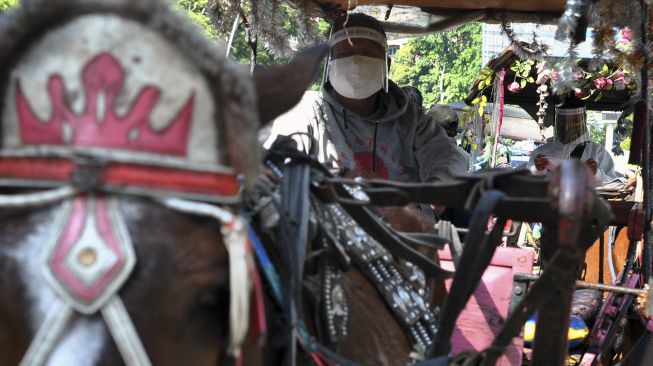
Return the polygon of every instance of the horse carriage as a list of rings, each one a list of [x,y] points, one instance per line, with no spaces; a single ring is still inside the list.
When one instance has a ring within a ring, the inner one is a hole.
[[[572,297],[575,287],[592,287],[608,292],[588,341],[583,365],[612,365],[615,343],[628,317],[648,323],[632,306],[636,302],[646,311],[647,283],[651,273],[650,232],[650,127],[647,101],[634,101],[633,161],[642,167],[642,202],[637,204],[607,202],[598,195],[588,169],[577,160],[565,160],[550,176],[534,176],[525,170],[490,170],[435,183],[403,183],[384,180],[334,177],[309,152],[299,152],[291,140],[281,139],[261,155],[256,147],[257,130],[299,101],[328,48],[320,45],[299,55],[287,65],[256,70],[254,75],[225,57],[222,48],[200,36],[192,26],[160,0],[22,0],[19,7],[0,15],[0,216],[0,365],[91,365],[318,364],[515,365],[522,362],[521,339],[524,324],[537,312],[530,365],[563,365],[566,361]],[[400,2],[446,18],[422,28],[404,24],[386,24],[389,30],[429,32],[470,21],[554,21],[564,12],[565,2],[489,1],[483,3],[439,0],[411,2]],[[588,248],[613,224],[629,227],[611,237],[628,236],[629,244],[616,286],[578,282],[578,273]],[[494,300],[486,278],[504,261],[514,303],[502,299],[491,319],[492,340],[480,346],[461,349],[454,339],[461,331],[461,316],[475,300],[481,310]],[[382,214],[384,206],[401,206],[412,203],[462,207],[471,214],[466,229],[440,221],[434,234]],[[516,255],[499,247],[508,220],[542,223],[540,275],[531,275],[532,255]],[[581,33],[584,1],[569,1],[563,20],[572,36]],[[631,346],[640,366],[651,362],[649,336]],[[359,3],[318,1],[310,12],[350,8]],[[648,7],[639,2],[643,45],[648,37]],[[643,254],[636,258],[636,246],[643,234]],[[649,96],[648,83],[641,83],[640,95]],[[632,361],[624,352],[614,362]],[[649,80],[645,66],[640,79]]]

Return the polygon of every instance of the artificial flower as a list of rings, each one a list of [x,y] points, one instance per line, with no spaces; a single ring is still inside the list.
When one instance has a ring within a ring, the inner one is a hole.
[[[612,81],[604,77],[600,77],[593,80],[594,84],[597,89],[605,89],[607,86],[609,81],[611,85],[612,83]]]
[[[513,93],[517,93],[521,91],[521,87],[519,83],[515,81],[508,85],[508,90]]]
[[[633,40],[632,39],[633,34],[631,29],[627,27],[621,31],[621,38],[629,42]]]
[[[586,90],[578,88],[575,88],[574,91],[575,96],[581,99],[587,98],[589,94]]]

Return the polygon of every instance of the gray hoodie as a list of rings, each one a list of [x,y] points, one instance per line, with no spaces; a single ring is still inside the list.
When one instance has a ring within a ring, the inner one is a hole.
[[[381,178],[402,181],[425,181],[430,178],[445,180],[466,172],[466,160],[457,150],[456,146],[440,126],[424,114],[423,110],[408,102],[406,96],[396,84],[390,82],[389,93],[380,93],[380,110],[372,116],[362,117],[344,108],[335,97],[335,92],[330,88],[323,88],[320,93],[308,92],[297,107],[275,120],[271,136],[266,143],[268,147],[278,135],[289,135],[295,132],[307,132],[318,141],[318,160],[334,170],[354,170],[369,171]],[[309,139],[301,139],[302,143],[307,144]]]

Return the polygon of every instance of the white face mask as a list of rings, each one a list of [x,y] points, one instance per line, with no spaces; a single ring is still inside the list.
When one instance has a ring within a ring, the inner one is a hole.
[[[337,59],[330,60],[329,77],[330,83],[339,94],[347,98],[354,99],[364,99],[372,95],[383,88],[384,80],[385,60],[365,56],[356,55]]]

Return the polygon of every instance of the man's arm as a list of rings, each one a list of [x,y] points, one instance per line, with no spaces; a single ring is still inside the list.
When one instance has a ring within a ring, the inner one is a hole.
[[[614,169],[614,163],[611,157],[604,147],[597,144],[593,144],[596,151],[592,154],[591,159],[595,160],[597,164],[597,170],[595,176],[596,183],[599,185],[606,183],[613,180],[617,178],[617,174]]]
[[[446,135],[444,129],[431,118],[424,115],[422,111],[417,111],[417,122],[413,147],[419,168],[420,177],[423,182],[435,178],[441,181],[451,179],[455,176],[466,173],[468,164],[466,157],[459,153],[453,139]]]

